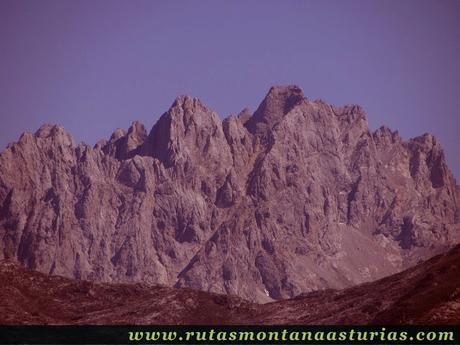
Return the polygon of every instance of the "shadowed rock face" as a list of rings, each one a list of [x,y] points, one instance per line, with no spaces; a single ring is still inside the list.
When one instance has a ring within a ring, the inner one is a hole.
[[[404,142],[397,133],[383,127],[374,132],[369,131],[365,112],[358,106],[333,107],[323,102],[306,100],[298,86],[272,87],[253,116],[248,110],[224,120],[197,99],[180,96],[148,133],[140,123],[134,123],[128,131],[116,130],[109,140],[100,141],[93,147],[83,144],[75,145],[69,135],[59,126],[44,125],[35,134],[25,133],[0,154],[0,258],[12,260],[40,272],[93,281],[158,284],[236,295],[251,301],[263,302],[292,297],[309,291],[328,288],[342,288],[390,275],[449,248],[460,240],[459,189],[446,164],[442,149],[434,137],[428,134]]]
[[[127,285],[70,280],[59,276],[49,276],[29,270],[8,262],[0,262],[0,324],[280,324],[376,324],[381,325],[404,324],[460,324],[460,245],[446,254],[438,256],[413,268],[381,280],[338,291],[332,290],[312,292],[292,299],[263,304],[255,304],[234,296],[220,295],[194,290],[133,284]]]

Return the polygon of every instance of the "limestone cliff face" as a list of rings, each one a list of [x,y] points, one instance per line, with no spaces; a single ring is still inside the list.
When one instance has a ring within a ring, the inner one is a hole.
[[[35,134],[25,133],[0,154],[0,259],[10,259],[41,272],[88,280],[118,282],[143,282],[232,294],[258,302],[290,297],[316,289],[341,288],[392,274],[447,249],[460,241],[460,192],[445,162],[442,149],[434,137],[428,134],[406,141],[385,126],[374,132],[369,131],[365,112],[358,106],[333,107],[323,102],[306,100],[298,86],[272,87],[254,115],[247,110],[222,120],[196,98],[180,96],[149,132],[137,121],[126,131],[117,129],[109,140],[100,141],[93,147],[83,144],[76,146],[70,136],[59,126],[44,125]]]

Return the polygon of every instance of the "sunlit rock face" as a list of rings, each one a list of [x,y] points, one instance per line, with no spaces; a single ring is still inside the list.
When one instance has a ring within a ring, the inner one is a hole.
[[[439,142],[429,133],[407,141],[385,126],[371,133],[363,108],[356,106],[334,107],[323,102],[307,100],[298,86],[278,86],[271,89],[254,114],[247,110],[223,120],[198,99],[180,96],[149,132],[137,121],[127,130],[117,129],[109,140],[101,140],[93,148],[85,144],[76,145],[62,127],[44,124],[35,134],[25,133],[0,154],[0,259],[10,259],[41,272],[74,278],[108,282],[143,282],[237,295],[248,300],[261,302],[292,297],[309,291],[328,288],[342,288],[395,273],[433,255],[444,251],[460,241],[459,189],[448,168]]]

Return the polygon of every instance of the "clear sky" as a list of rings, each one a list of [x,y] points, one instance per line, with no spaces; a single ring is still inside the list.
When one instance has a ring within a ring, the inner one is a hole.
[[[13,141],[25,130],[34,131],[45,122],[61,124],[73,135],[77,143],[83,141],[93,144],[100,138],[107,138],[116,127],[127,128],[133,120],[140,120],[149,129],[163,112],[167,110],[177,95],[186,94],[199,97],[223,117],[247,107],[254,109],[260,102],[270,86],[276,84],[298,84],[310,100],[320,98],[335,105],[358,103],[366,109],[372,130],[384,124],[398,130],[405,139],[427,132],[435,134],[445,148],[449,164],[456,176],[460,179],[460,125],[460,1],[370,1],[160,1],[74,0],[42,1],[0,0],[0,148]]]

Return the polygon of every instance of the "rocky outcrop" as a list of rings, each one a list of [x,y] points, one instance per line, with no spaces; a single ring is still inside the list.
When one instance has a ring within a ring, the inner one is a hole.
[[[460,241],[459,189],[445,162],[443,151],[436,139],[428,134],[406,141],[385,126],[372,133],[369,129],[365,113],[359,106],[333,107],[321,101],[309,101],[296,86],[272,88],[254,114],[247,110],[221,121],[218,115],[195,98],[180,96],[148,133],[137,121],[126,131],[117,129],[109,140],[100,141],[93,147],[83,144],[76,145],[60,126],[44,125],[35,134],[25,133],[0,154],[0,258],[14,260],[40,272],[102,282],[143,282],[232,294],[257,302],[288,298],[313,290],[345,287],[390,275],[449,248]]]

